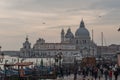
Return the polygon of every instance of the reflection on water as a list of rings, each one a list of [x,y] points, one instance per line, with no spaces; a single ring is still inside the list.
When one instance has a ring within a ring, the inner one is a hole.
[[[1,59],[0,64],[1,69],[3,69],[3,63],[4,65],[6,61],[8,65],[9,64],[12,64],[23,61],[24,62],[33,62],[33,65],[40,65],[41,64],[41,60],[43,59],[43,65],[48,66],[49,66],[54,64],[54,59],[53,58],[20,58],[16,57],[4,56],[3,62]]]

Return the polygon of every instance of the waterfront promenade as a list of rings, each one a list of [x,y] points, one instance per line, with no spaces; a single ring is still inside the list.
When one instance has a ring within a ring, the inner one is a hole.
[[[74,75],[72,75],[67,77],[65,76],[64,78],[60,78],[54,79],[52,80],[74,80]],[[84,80],[82,79],[88,80],[95,80],[94,78],[92,79],[92,77],[90,76],[89,76],[85,78],[82,77],[84,76],[78,75],[76,80]],[[99,80],[105,80],[105,77],[104,76],[100,78],[102,79]],[[118,77],[118,80],[120,80],[120,74]],[[114,75],[112,79],[113,80],[115,80]],[[100,79],[97,78],[96,80],[98,80]],[[109,79],[108,78],[108,80],[109,80]]]
[[[17,57],[13,57],[5,56],[5,57],[2,63],[1,64],[4,64],[7,59],[8,63],[13,63],[17,62],[18,57],[17,59]],[[59,77],[56,79],[39,79],[42,80],[74,80],[74,76],[72,73],[70,76],[66,76],[65,74],[64,78],[59,78]],[[27,62],[32,61],[34,64],[35,66],[36,62],[39,66],[40,64],[41,59],[32,58],[31,60],[31,58],[29,59],[30,58],[24,60],[24,62]],[[77,79],[76,80],[96,80],[94,78],[92,79],[92,77],[90,76],[88,76],[85,78],[84,79],[82,75],[77,75]],[[49,59],[43,59],[45,64],[46,65],[50,65],[45,63],[49,63]],[[104,75],[100,80],[105,80]],[[0,65],[2,70],[3,68],[4,70],[3,65]],[[52,61],[55,61],[50,59],[51,63],[55,63]],[[23,58],[19,58],[19,61],[23,60],[21,59]],[[114,74],[113,76],[113,79],[111,80],[116,80],[114,78]],[[118,80],[120,80],[120,76],[119,74]],[[99,80],[98,78],[96,79]],[[15,60],[15,61],[14,62],[14,60]],[[108,80],[109,80],[109,79],[108,78]]]

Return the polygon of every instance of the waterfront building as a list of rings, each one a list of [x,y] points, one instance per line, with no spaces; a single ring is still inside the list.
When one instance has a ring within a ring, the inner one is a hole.
[[[117,56],[117,52],[120,51],[120,45],[114,44],[110,44],[112,45],[104,46],[97,46],[97,52],[99,55],[98,56],[103,58],[107,60],[114,61],[116,61]]]
[[[31,44],[29,42],[27,37],[25,43],[23,43],[23,48],[21,48],[20,53],[21,51],[20,55],[21,53],[21,57],[53,57],[59,53],[62,53],[62,56],[65,57],[69,58],[70,57],[76,57],[74,56],[78,55],[82,57],[95,56],[97,56],[97,46],[91,39],[90,34],[87,28],[86,28],[83,20],[81,20],[80,25],[76,31],[74,36],[73,31],[72,33],[71,28],[68,28],[67,32],[65,33],[64,29],[61,30],[61,42],[59,43],[46,43],[44,39],[43,38],[39,38],[33,46],[33,48],[31,48]]]
[[[33,53],[33,51],[31,47],[31,43],[29,41],[28,37],[26,37],[26,40],[23,44],[23,46],[20,50],[20,54],[17,56],[22,57],[31,57]]]
[[[61,39],[60,43],[46,43],[44,39],[43,38],[39,38],[38,41],[37,39],[35,43],[32,47],[31,44],[29,41],[29,39],[27,36],[25,42],[23,43],[23,47],[19,49],[21,50],[19,51],[1,51],[6,55],[12,56],[27,57],[34,57],[32,58],[36,57],[40,58],[47,57],[56,57],[54,56],[59,54],[57,53],[62,53],[63,58],[69,58],[69,61],[73,61],[70,59],[76,58],[74,57],[80,58],[90,56],[100,57],[107,58],[111,60],[112,59],[116,56],[116,51],[120,51],[120,45],[112,44],[113,45],[103,46],[97,46],[93,41],[90,36],[90,33],[85,25],[83,20],[81,20],[80,25],[79,25],[77,30],[73,33],[71,28],[68,28],[68,29],[66,32],[63,28],[60,33],[61,37]],[[64,59],[65,61],[67,60],[65,59]]]

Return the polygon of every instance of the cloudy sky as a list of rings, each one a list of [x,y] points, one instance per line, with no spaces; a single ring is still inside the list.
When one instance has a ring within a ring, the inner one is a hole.
[[[120,44],[120,34],[117,30],[120,26],[120,0],[0,0],[0,45],[2,46],[2,50],[19,50],[22,46],[22,44],[25,40],[26,35],[28,35],[31,43],[34,44],[39,37],[43,38],[48,42],[52,42],[57,43],[55,42],[60,42],[60,33],[62,28],[66,29],[64,30],[66,31],[69,27],[71,28],[73,33],[75,33],[76,29],[78,29],[81,20],[83,17],[86,27],[90,32],[90,34],[93,28],[94,32],[94,41],[99,45],[101,45],[101,32],[105,33],[104,34],[104,45],[115,44]]]

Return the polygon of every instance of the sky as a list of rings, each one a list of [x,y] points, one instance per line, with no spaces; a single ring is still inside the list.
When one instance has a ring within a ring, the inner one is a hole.
[[[43,38],[49,43],[59,43],[60,41],[60,37],[61,29],[63,28],[66,32],[68,28],[72,28],[71,29],[74,35],[76,31],[79,27],[80,21],[83,19],[85,23],[86,28],[90,31],[90,36],[93,29],[94,33],[94,41],[97,45],[101,45],[101,32],[103,32],[104,36],[104,45],[116,44],[120,44],[120,34],[117,30],[120,26],[120,0],[0,0],[0,45],[2,46],[2,50],[20,50],[27,35],[28,35],[30,41],[32,45],[33,46],[38,38]]]

